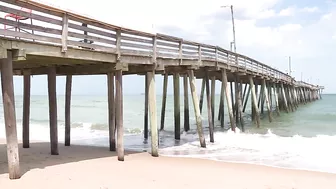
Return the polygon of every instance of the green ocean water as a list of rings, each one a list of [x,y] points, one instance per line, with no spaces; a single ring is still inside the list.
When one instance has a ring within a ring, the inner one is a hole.
[[[174,140],[173,95],[168,95],[167,100],[165,122],[165,131],[160,132],[160,151],[161,155],[194,157],[225,161],[230,161],[270,165],[291,168],[305,169],[329,172],[336,172],[336,165],[334,161],[336,154],[328,146],[336,143],[336,95],[322,95],[322,99],[300,106],[295,112],[289,113],[281,112],[280,117],[273,113],[273,123],[268,122],[266,105],[260,129],[251,122],[250,115],[250,103],[247,103],[247,109],[244,116],[246,133],[233,133],[227,130],[229,125],[226,106],[225,110],[225,129],[220,128],[220,123],[217,119],[219,104],[219,95],[216,95],[215,124],[215,143],[209,143],[206,104],[206,98],[204,102],[202,116],[208,147],[204,149],[199,148],[198,137],[195,130],[196,128],[192,100],[189,96],[191,132],[183,132],[183,119],[184,113],[183,96],[181,96],[181,141]],[[72,130],[71,134],[72,142],[76,144],[102,146],[108,146],[108,129],[107,96],[77,96],[72,96],[71,114]],[[143,139],[144,111],[144,95],[124,95],[124,104],[125,149],[150,150],[150,143]],[[48,96],[31,96],[31,129],[30,134],[32,140],[49,140]],[[59,141],[64,143],[64,96],[58,96],[58,111]],[[19,139],[21,138],[22,126],[22,96],[15,96]],[[157,105],[158,127],[160,122],[162,95],[157,95]],[[1,125],[3,125],[3,108],[0,106],[0,115]],[[0,137],[5,137],[4,125],[0,130]]]

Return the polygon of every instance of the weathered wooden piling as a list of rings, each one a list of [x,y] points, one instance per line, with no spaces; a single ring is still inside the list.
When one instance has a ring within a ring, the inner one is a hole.
[[[6,135],[7,153],[8,164],[9,176],[10,179],[19,179],[21,176],[20,170],[19,155],[18,145],[17,132],[16,122],[15,105],[14,91],[13,80],[13,73],[12,52],[7,50],[7,58],[2,58],[0,63],[1,69],[1,77],[2,93],[3,103],[4,115]]]
[[[246,94],[246,97],[244,99],[245,101],[243,107],[243,112],[245,112],[248,100],[250,96],[251,86],[250,87],[249,85],[248,90]],[[244,85],[247,86],[248,86],[248,84]]]
[[[148,127],[148,116],[149,102],[149,98],[148,94],[149,86],[148,76],[146,73],[145,78],[145,101],[144,108],[145,106],[144,111],[144,132],[143,130],[144,135],[144,139],[148,139],[148,132],[149,134]]]
[[[285,91],[283,83],[281,83],[281,89],[283,104],[285,109],[288,114],[289,110],[287,100]]]
[[[214,129],[212,113],[211,102],[211,96],[210,92],[209,77],[208,72],[206,69],[205,76],[205,81],[207,101],[208,120],[209,126],[210,142],[214,142]]]
[[[157,157],[159,156],[158,151],[158,140],[159,142],[158,133],[157,121],[156,102],[156,98],[155,79],[155,72],[154,70],[150,72],[147,72],[147,75],[149,83],[149,93],[148,91],[149,97],[149,102],[150,118],[151,138],[151,152],[152,156]]]
[[[195,78],[194,75],[194,71],[192,70],[188,70],[189,80],[190,85],[190,89],[192,97],[194,108],[194,114],[195,112],[197,130],[199,137],[201,147],[205,148],[206,146],[205,139],[203,131],[202,120],[200,111],[197,97],[196,84]]]
[[[275,83],[273,83],[273,89],[275,97],[274,95],[275,102],[276,110],[277,115],[280,116],[279,104],[278,97],[278,91]]]
[[[188,90],[188,79],[187,75],[185,75],[183,76],[184,90],[184,131],[188,131],[190,130],[189,115],[189,100],[188,95],[189,97]]]
[[[162,104],[161,111],[161,115],[160,130],[164,130],[165,114],[166,107],[167,95],[168,78],[168,73],[165,73],[164,76],[163,87]]]
[[[49,106],[49,113],[50,131],[50,135],[51,151],[51,155],[59,155],[58,144],[58,136],[57,117],[57,111],[56,82],[56,68],[54,67],[49,67],[48,70],[48,86]]]
[[[251,93],[253,108],[255,112],[256,121],[258,129],[260,126],[260,116],[258,107],[257,103],[256,92],[252,76],[249,76],[249,80],[251,89]]]
[[[107,74],[108,101],[108,115],[109,133],[109,145],[110,151],[116,151],[116,135],[115,137],[116,131],[116,118],[115,93],[115,77],[113,72],[111,72]]]
[[[71,115],[70,111],[71,107],[71,99],[72,81],[72,75],[67,75],[66,77],[66,81],[65,98],[65,146],[70,146],[70,141],[71,136],[70,138],[71,127]]]
[[[232,132],[233,131],[235,131],[236,125],[236,124],[233,113],[233,106],[231,98],[230,94],[231,96],[232,92],[231,94],[231,88],[229,87],[228,82],[227,76],[226,69],[222,69],[221,71],[222,83],[222,87],[225,89],[225,93],[227,105],[230,122]]]
[[[217,77],[213,76],[211,78],[211,107],[212,115],[211,113],[212,117],[212,122],[214,125],[215,119],[214,120],[215,113],[215,88],[216,78]]]
[[[202,81],[201,90],[200,97],[199,108],[201,113],[202,113],[203,103],[204,96],[205,90],[205,80],[203,77]]]
[[[120,161],[124,161],[124,154],[123,137],[124,133],[123,122],[123,89],[122,74],[122,70],[117,70],[115,75],[116,95],[115,99],[116,111],[116,119],[117,139],[117,148],[118,160]]]
[[[238,90],[237,97],[237,111],[238,109],[237,117],[239,117],[239,122],[241,126],[241,128],[243,132],[245,131],[244,126],[243,110],[242,99],[242,88],[241,84],[238,84],[238,88],[237,92]],[[237,76],[237,81],[239,81],[239,77],[237,74],[236,78]]]
[[[179,73],[174,73],[173,77],[174,83],[173,81],[174,87],[174,124],[175,130],[174,128],[175,134],[175,138],[176,140],[180,140],[180,84],[180,77]]]
[[[269,121],[272,122],[273,120],[272,115],[272,111],[270,105],[269,99],[268,92],[265,79],[263,79],[262,82],[262,86],[263,88],[265,101],[267,106]]]
[[[225,90],[225,86],[223,84],[223,78],[221,82],[222,83],[221,88],[220,98],[219,111],[218,116],[218,120],[220,120],[221,126],[223,129],[224,127],[224,114],[225,116],[224,111],[225,113],[224,108],[224,100],[225,96],[224,98],[225,94],[224,96]]]
[[[24,85],[23,110],[22,129],[22,138],[23,148],[29,148],[30,144],[29,145],[30,128],[29,130],[30,124],[29,125],[30,115],[30,101],[31,75],[29,74],[24,74],[23,79],[24,77]]]

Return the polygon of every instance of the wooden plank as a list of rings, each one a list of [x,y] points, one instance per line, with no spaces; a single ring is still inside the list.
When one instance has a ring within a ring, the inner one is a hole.
[[[204,134],[203,132],[202,119],[199,106],[197,97],[196,84],[196,80],[194,76],[194,71],[192,70],[188,70],[189,80],[190,88],[193,102],[194,108],[194,114],[195,112],[197,130],[199,137],[200,144],[202,148],[205,148],[206,146]],[[205,81],[204,79],[203,81]]]
[[[7,59],[0,59],[1,75],[2,94],[3,102],[3,107],[5,123],[6,136],[7,156],[8,161],[9,179],[18,179],[21,177],[19,159],[18,141],[17,136],[17,128],[16,123],[14,89],[13,82],[12,59],[12,52],[7,50]]]
[[[121,42],[121,48],[126,47],[134,48],[144,50],[148,50],[152,51],[152,44],[151,46],[142,44],[138,44],[126,42]]]
[[[23,108],[23,114],[22,125],[22,138],[23,148],[29,148],[29,129],[30,111],[30,99],[31,81],[31,76],[28,74],[24,74],[23,79],[24,79],[23,84],[24,82],[24,87]]]
[[[121,35],[121,40],[125,40],[133,42],[137,42],[141,43],[152,44],[152,40],[150,39],[137,38],[135,37],[129,36],[125,36]]]
[[[107,47],[105,46],[92,44],[81,42],[70,40],[68,40],[68,44],[69,46],[73,46],[78,48],[79,47],[84,47],[88,49],[98,51],[102,51],[112,53],[116,53],[116,49],[112,47]]]
[[[42,21],[43,22],[53,24],[60,26],[62,26],[62,22],[63,21],[52,18],[47,17],[32,13],[30,13],[16,9],[8,7],[1,5],[0,6],[0,12],[10,13],[16,15],[23,17],[32,18],[34,20]],[[20,24],[22,24],[21,22]]]
[[[158,47],[159,46],[174,48],[177,50],[179,49],[179,44],[177,43],[169,43],[165,41],[159,40],[157,42]]]
[[[165,52],[174,53],[178,54],[179,53],[178,49],[174,50],[175,49],[170,49],[161,47],[157,47],[157,51],[160,52],[164,53]]]
[[[71,126],[71,99],[72,81],[72,75],[67,75],[66,77],[66,81],[65,98],[65,146],[70,146],[71,136],[70,138]]]
[[[63,15],[62,26],[62,37],[61,35],[62,48],[61,52],[65,52],[67,51],[67,47],[68,33],[68,24],[69,18],[68,20],[68,16],[66,13]]]
[[[49,115],[50,133],[51,153],[51,155],[59,155],[58,144],[58,137],[57,118],[57,111],[56,82],[56,71],[55,67],[52,67],[48,68],[48,87],[49,107]]]
[[[79,25],[71,23],[69,23],[68,27],[74,29],[79,30],[85,32],[91,33],[99,35],[110,38],[114,39],[116,38],[116,34],[107,32],[105,31],[98,30],[93,28],[91,28],[84,26]],[[115,30],[111,30],[112,32]]]
[[[30,39],[35,40],[48,42],[52,43],[61,44],[61,39],[56,38],[52,37],[50,37],[34,34],[25,33],[21,32],[17,32],[8,30],[0,29],[0,35],[16,37]]]

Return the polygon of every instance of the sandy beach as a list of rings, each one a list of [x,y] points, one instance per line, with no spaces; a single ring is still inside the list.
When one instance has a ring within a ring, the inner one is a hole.
[[[93,189],[122,188],[144,188],[148,189],[167,188],[185,188],[202,189],[206,188],[217,189],[225,188],[236,189],[286,189],[307,189],[320,188],[327,189],[336,188],[336,174],[332,174],[315,172],[283,169],[256,165],[229,163],[206,160],[187,158],[176,158],[166,157],[152,158],[148,152],[141,153],[131,152],[126,152],[125,162],[118,162],[114,152],[109,152],[107,148],[82,146],[77,146],[65,147],[60,143],[60,155],[56,156],[50,156],[49,143],[39,142],[32,143],[30,149],[22,149],[20,146],[20,158],[22,177],[18,180],[8,180],[6,147],[2,138],[0,145],[0,189],[17,189],[21,188],[48,189],[70,188]]]

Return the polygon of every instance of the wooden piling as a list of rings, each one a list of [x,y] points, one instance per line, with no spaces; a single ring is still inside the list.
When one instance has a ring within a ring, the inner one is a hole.
[[[246,94],[246,97],[243,99],[245,100],[243,108],[243,112],[245,112],[248,100],[250,95],[251,88],[249,85],[248,90]],[[244,85],[246,86],[249,84]]]
[[[205,90],[205,80],[203,77],[202,81],[201,90],[200,97],[199,108],[201,113],[202,113],[203,103],[204,96]]]
[[[288,106],[287,102],[286,95],[283,83],[281,83],[281,90],[283,102],[286,112],[289,113]]]
[[[249,80],[251,88],[251,93],[252,101],[255,112],[255,115],[258,129],[260,126],[260,116],[258,107],[257,103],[256,92],[252,76],[249,76]]]
[[[199,137],[201,147],[205,148],[206,146],[205,139],[203,131],[202,120],[200,111],[197,97],[196,84],[196,83],[193,70],[188,70],[189,80],[190,85],[190,89],[192,97],[194,108],[194,114],[195,112],[197,130]],[[205,81],[204,79],[203,81]]]
[[[210,93],[209,78],[208,72],[206,69],[205,74],[205,81],[207,101],[208,120],[209,126],[210,142],[214,143],[214,130],[212,113],[211,104],[211,97]]]
[[[145,78],[145,102],[144,107],[145,105],[144,112],[144,139],[148,139],[148,132],[149,134],[148,127],[148,110],[149,106],[148,93],[149,84],[148,80],[148,76],[146,73]]]
[[[215,121],[214,117],[215,113],[215,86],[216,78],[217,77],[213,76],[211,78],[211,105],[212,117],[212,121],[213,125]]]
[[[221,127],[224,128],[224,97],[225,89],[223,83],[223,77],[222,79],[221,91],[220,96],[220,103],[219,107],[218,120],[220,120],[221,124]]]
[[[279,105],[278,96],[278,91],[275,83],[273,84],[274,96],[275,100],[276,112],[279,117],[280,115]]]
[[[22,138],[23,148],[29,148],[30,144],[29,143],[30,128],[29,130],[30,124],[29,122],[30,118],[30,98],[31,78],[30,74],[24,74],[23,79],[24,77],[24,85],[23,110],[22,129]]]
[[[3,105],[5,125],[6,135],[7,157],[8,161],[9,179],[19,179],[21,176],[20,172],[19,153],[18,147],[17,130],[16,122],[15,103],[14,93],[13,78],[12,52],[7,50],[7,59],[2,59],[0,64],[1,68],[1,79],[2,91]]]
[[[237,92],[238,92],[236,96],[237,96],[237,107],[238,113],[236,114],[239,119],[239,120],[241,127],[242,132],[246,131],[245,130],[244,125],[243,113],[242,96],[242,87],[241,85],[243,84],[239,83],[241,84],[237,84],[237,88],[238,88]],[[236,75],[237,81],[239,81],[239,77],[240,76]]]
[[[117,148],[118,160],[120,161],[124,161],[124,155],[123,136],[124,131],[123,128],[123,96],[122,77],[122,70],[117,70],[115,75],[116,81],[115,86],[116,84],[116,95],[115,99],[116,109],[116,118],[117,138]]]
[[[112,72],[107,74],[107,81],[108,87],[107,85],[108,91],[108,109],[109,127],[109,143],[110,151],[116,151],[116,135],[115,137],[116,129],[116,114],[115,109],[116,111],[115,104],[115,84],[114,73]]]
[[[227,105],[229,117],[230,120],[231,130],[235,132],[236,124],[233,113],[233,106],[231,98],[231,94],[232,94],[230,89],[232,88],[228,85],[227,72],[226,74],[226,69],[222,69],[221,71],[222,79],[222,88],[226,89],[225,90],[225,93]]]
[[[190,130],[189,115],[189,106],[188,89],[188,79],[187,75],[185,75],[183,76],[184,88],[184,129],[186,132]]]
[[[65,100],[65,146],[70,146],[71,136],[70,138],[71,128],[71,115],[70,111],[71,107],[71,99],[72,81],[72,75],[67,75],[66,78],[66,83]]]
[[[174,81],[174,116],[175,138],[176,140],[180,140],[180,91],[179,80],[180,76],[179,73],[174,73],[173,77]]]
[[[166,105],[167,94],[168,78],[168,73],[165,73],[164,77],[163,86],[163,93],[162,100],[161,115],[161,121],[160,130],[164,130],[165,115]]]
[[[268,112],[269,122],[272,122],[273,121],[271,108],[270,105],[269,99],[268,92],[265,79],[263,79],[262,82],[263,89],[265,102],[266,102]]]
[[[158,134],[157,119],[156,102],[156,98],[155,79],[155,71],[150,71],[152,72],[147,72],[147,75],[149,83],[149,93],[148,91],[149,97],[149,104],[150,116],[150,120],[151,140],[151,153],[153,157],[157,157],[159,156],[158,151],[158,140],[159,142]]]
[[[57,118],[57,111],[56,82],[56,68],[54,67],[50,67],[48,70],[48,86],[49,106],[49,113],[50,131],[50,135],[51,151],[51,155],[57,155],[59,154],[58,145],[58,137]]]

